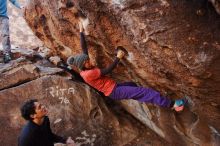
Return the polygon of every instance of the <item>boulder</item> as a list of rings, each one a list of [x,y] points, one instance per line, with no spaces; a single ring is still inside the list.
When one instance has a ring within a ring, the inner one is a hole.
[[[52,65],[45,59],[40,59],[36,61],[32,61],[25,57],[24,53],[22,58],[16,59],[7,64],[0,64],[1,68],[0,73],[1,76],[0,81],[0,101],[1,105],[0,116],[1,125],[0,129],[1,133],[0,139],[1,145],[8,146],[16,146],[19,135],[23,126],[25,125],[26,121],[21,117],[20,110],[21,105],[28,99],[37,99],[42,103],[46,105],[48,109],[48,115],[50,119],[52,132],[65,137],[71,136],[73,138],[77,145],[112,145],[138,144],[143,144],[148,143],[158,145],[166,143],[166,141],[160,138],[151,130],[143,125],[130,115],[123,110],[120,106],[114,105],[115,110],[111,109],[109,105],[105,103],[106,99],[100,96],[97,92],[87,85],[81,82],[75,80],[71,80],[66,74],[62,74],[63,70]],[[149,142],[146,138],[151,139]]]
[[[114,48],[119,45],[123,46],[128,49],[129,54],[111,75],[117,81],[125,81],[132,80],[140,85],[153,88],[161,92],[162,95],[169,95],[170,98],[179,98],[187,95],[189,100],[189,105],[183,113],[176,114],[171,111],[147,104],[143,104],[132,101],[122,101],[121,105],[143,123],[157,133],[160,137],[165,139],[172,145],[215,145],[219,144],[220,118],[219,110],[220,104],[220,77],[220,60],[219,56],[220,44],[219,16],[211,5],[204,5],[204,1],[194,0],[190,1],[186,0],[179,1],[165,0],[141,0],[137,1],[127,0],[113,0],[109,1],[103,0],[57,0],[32,0],[27,6],[25,16],[30,27],[52,52],[52,54],[57,55],[65,60],[68,56],[80,53],[78,21],[83,21],[83,25],[87,27],[87,40],[91,59],[95,61],[99,67],[106,67],[114,59]],[[199,10],[205,7],[205,12]]]

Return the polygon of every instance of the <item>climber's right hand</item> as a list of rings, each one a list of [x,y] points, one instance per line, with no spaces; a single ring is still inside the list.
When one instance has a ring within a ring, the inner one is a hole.
[[[121,50],[118,50],[117,53],[117,58],[121,59],[125,56],[125,52]]]

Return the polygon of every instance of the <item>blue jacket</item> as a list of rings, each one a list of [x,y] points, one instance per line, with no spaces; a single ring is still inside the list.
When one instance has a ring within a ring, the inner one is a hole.
[[[8,19],[7,8],[7,0],[0,0],[0,17],[7,17]],[[19,3],[15,0],[9,0],[10,2],[18,8],[21,8]]]

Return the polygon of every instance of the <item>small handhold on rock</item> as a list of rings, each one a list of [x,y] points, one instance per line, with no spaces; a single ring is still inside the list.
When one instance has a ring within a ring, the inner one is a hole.
[[[66,8],[70,8],[74,7],[74,3],[72,1],[68,0],[66,4]]]
[[[189,79],[189,81],[193,87],[197,87],[201,85],[202,81],[194,77],[193,77]]]
[[[196,11],[196,14],[199,16],[204,16],[205,12],[204,10],[200,9]]]
[[[28,64],[23,67],[26,71],[27,71],[31,73],[38,73],[39,72],[39,68],[36,66],[32,64]]]

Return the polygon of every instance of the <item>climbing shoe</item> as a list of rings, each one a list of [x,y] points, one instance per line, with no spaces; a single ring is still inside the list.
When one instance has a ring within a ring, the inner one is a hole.
[[[11,61],[11,56],[8,52],[7,54],[4,54],[4,58],[3,59],[4,63],[7,63]]]
[[[178,112],[183,111],[185,103],[186,103],[186,100],[184,99],[179,99],[175,100],[175,102],[173,108],[176,112]]]

